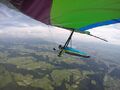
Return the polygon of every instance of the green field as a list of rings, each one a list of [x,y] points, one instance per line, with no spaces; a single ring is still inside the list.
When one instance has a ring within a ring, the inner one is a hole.
[[[40,43],[32,42],[4,42],[0,43],[0,90],[50,90],[111,90],[111,88],[113,88],[112,90],[118,90],[120,89],[119,85],[120,81],[120,79],[116,78],[108,73],[107,74],[108,69],[107,65],[102,62],[97,61],[90,59],[85,59],[77,57],[65,55],[62,57],[57,57],[57,56],[56,52],[52,51],[52,49],[54,46],[54,44],[47,42],[43,41],[45,42],[38,42]]]

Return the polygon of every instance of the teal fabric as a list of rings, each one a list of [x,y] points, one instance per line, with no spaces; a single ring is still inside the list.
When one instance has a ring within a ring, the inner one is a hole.
[[[65,52],[67,52],[76,53],[82,55],[88,55],[86,53],[76,49],[70,47],[66,47],[64,48]]]

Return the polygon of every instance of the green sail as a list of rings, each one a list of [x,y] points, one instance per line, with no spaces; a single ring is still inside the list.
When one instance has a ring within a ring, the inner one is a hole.
[[[68,28],[76,29],[76,31],[85,31],[85,30],[93,28],[99,26],[112,24],[116,23],[120,23],[120,0],[27,0],[10,0],[13,5],[15,5],[18,9],[24,13],[29,16],[46,24],[57,26],[61,27]]]
[[[90,28],[109,24],[116,23],[120,22],[120,0],[53,0],[51,12],[51,21],[52,25],[60,26],[61,27],[72,28],[76,28],[76,29],[88,26],[88,28],[88,29]],[[90,25],[91,25],[94,24],[93,26],[89,26]],[[116,21],[111,21],[111,20],[115,20]],[[109,22],[106,22],[107,21]]]

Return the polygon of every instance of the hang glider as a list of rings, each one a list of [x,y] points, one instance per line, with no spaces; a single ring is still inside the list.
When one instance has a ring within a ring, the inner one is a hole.
[[[98,38],[107,42],[108,41],[104,39],[91,34],[90,32],[86,31],[87,30],[100,26],[107,25],[111,24],[120,23],[120,0],[82,0],[44,0],[10,0],[10,2],[22,12],[27,15],[31,17],[48,25],[51,25],[63,28],[65,28],[72,31],[70,36],[63,47],[59,54],[60,57],[62,53],[65,48],[68,47],[69,43],[74,32],[78,32],[86,34]]]
[[[98,26],[107,25],[111,24],[118,23],[120,22],[120,1],[118,0],[92,0],[94,1],[88,0],[84,0],[86,1],[80,0],[74,0],[76,1],[71,0],[67,1],[68,0],[10,0],[12,4],[13,4],[21,11],[27,15],[35,19],[47,24],[57,26],[66,28],[70,28],[74,29],[78,32],[80,31],[84,31]]]

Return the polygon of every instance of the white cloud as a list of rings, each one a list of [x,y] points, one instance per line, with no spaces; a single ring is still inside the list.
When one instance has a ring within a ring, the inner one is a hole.
[[[120,46],[120,29],[117,28],[116,25],[119,26],[120,26],[120,24],[115,24],[111,25],[105,26],[95,28],[91,30],[91,33],[95,35],[103,38],[109,41],[109,43],[114,44],[119,44]]]
[[[50,39],[48,40],[54,39],[54,41],[59,43],[61,42],[65,42],[65,41],[68,37],[70,33],[68,30],[63,29],[55,27],[49,26],[46,25],[42,23],[32,19],[29,17],[22,14],[21,13],[11,9],[7,8],[5,5],[1,4],[0,5],[0,36],[7,36],[9,35],[17,37],[31,37],[44,38]],[[95,28],[90,30],[92,34],[103,38],[108,40],[109,42],[107,43],[112,44],[116,44],[120,45],[120,24],[113,24],[115,25],[104,26]],[[87,42],[95,42],[106,43],[102,41],[89,36],[77,33],[75,33],[73,37],[74,39],[74,40]]]

